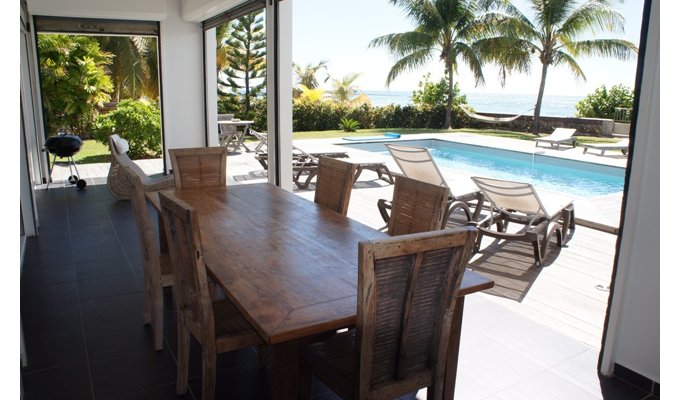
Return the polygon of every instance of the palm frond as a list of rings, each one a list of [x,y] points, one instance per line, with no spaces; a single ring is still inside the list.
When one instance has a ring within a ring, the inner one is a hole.
[[[569,38],[574,38],[588,31],[595,33],[604,31],[611,32],[623,32],[624,26],[624,18],[622,14],[615,10],[602,4],[602,1],[592,0],[585,3],[574,11],[564,22],[557,31],[559,34]]]
[[[555,52],[553,65],[566,65],[571,71],[577,81],[581,79],[585,82],[586,77],[583,71],[578,64],[574,58],[570,55],[566,53],[561,51]]]
[[[389,87],[390,83],[396,79],[403,72],[419,68],[427,64],[432,58],[432,52],[428,49],[416,51],[400,59],[393,65],[388,74],[386,82],[386,86]]]
[[[584,55],[589,56],[599,56],[615,58],[623,61],[628,60],[632,57],[637,54],[638,50],[636,46],[631,42],[620,39],[594,39],[592,40],[585,40],[576,42],[572,42],[564,45],[566,46],[574,56]]]

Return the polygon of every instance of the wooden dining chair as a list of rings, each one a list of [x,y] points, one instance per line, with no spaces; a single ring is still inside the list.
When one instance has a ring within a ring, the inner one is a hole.
[[[178,149],[169,149],[171,163],[175,180],[175,188],[179,190],[197,187],[203,187],[226,186],[227,176],[227,158],[228,150],[225,146],[219,147],[186,148]]]
[[[155,350],[160,351],[163,347],[163,288],[172,286],[174,279],[170,259],[168,253],[162,253],[153,232],[154,230],[148,208],[142,178],[132,169],[126,166],[122,168],[130,186],[130,198],[135,218],[143,261],[144,293],[144,308],[143,315],[145,324],[150,324],[153,332]]]
[[[217,354],[263,344],[261,339],[230,301],[225,299],[213,300],[210,295],[208,279],[202,256],[202,247],[197,215],[194,209],[179,199],[171,191],[163,191],[158,194],[175,278],[174,295],[177,313],[178,331],[178,366],[177,393],[181,395],[187,392],[191,334],[195,337],[202,347],[202,399],[213,400],[215,393],[216,367]]]
[[[315,375],[338,395],[346,399],[392,399],[414,392],[424,387],[428,387],[428,399],[442,399],[444,390],[446,361],[452,326],[453,315],[460,285],[476,238],[476,227],[459,228],[413,234],[359,243],[359,271],[356,327],[305,347],[300,355],[302,399],[310,396],[311,374]]]
[[[315,192],[314,202],[339,213],[346,217],[348,209],[355,174],[357,169],[357,165],[334,158],[321,156],[318,159],[318,171]]]
[[[397,175],[393,191],[392,208],[387,228],[387,233],[392,236],[437,230],[441,228],[447,205],[448,191],[446,187],[432,184]]]

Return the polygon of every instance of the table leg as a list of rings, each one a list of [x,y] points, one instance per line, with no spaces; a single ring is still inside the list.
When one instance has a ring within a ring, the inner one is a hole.
[[[457,298],[457,300],[453,315],[453,319],[451,327],[451,333],[446,362],[444,389],[444,399],[454,399],[457,365],[459,354],[460,341],[462,330],[462,324],[464,304],[465,296]]]
[[[299,366],[298,351],[299,343],[294,341],[271,345],[269,348],[269,359],[271,370],[271,392],[273,400],[293,399],[297,400],[299,396]]]

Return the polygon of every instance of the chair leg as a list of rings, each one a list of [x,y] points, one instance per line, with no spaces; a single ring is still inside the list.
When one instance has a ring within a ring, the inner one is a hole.
[[[202,397],[205,400],[213,400],[215,397],[216,371],[216,361],[217,355],[216,350],[214,347],[204,344],[203,347],[203,366],[202,375],[203,373],[202,382],[203,382]]]
[[[267,349],[267,345],[259,345],[258,347],[257,345],[258,360],[261,368],[266,368],[268,362],[267,358],[268,356]]]
[[[151,286],[150,279],[146,273],[144,275],[144,280],[143,317],[144,324],[148,325],[152,323],[153,303],[153,289]]]
[[[308,368],[301,367],[300,370],[300,377],[299,398],[302,400],[309,400],[311,397],[312,373]]]
[[[190,333],[183,323],[182,316],[178,314],[178,362],[177,385],[176,390],[179,395],[185,394],[187,392],[188,382],[188,374],[190,351]]]
[[[156,351],[161,351],[163,348],[163,288],[159,286],[154,290],[153,297],[152,314],[153,322],[154,346]]]

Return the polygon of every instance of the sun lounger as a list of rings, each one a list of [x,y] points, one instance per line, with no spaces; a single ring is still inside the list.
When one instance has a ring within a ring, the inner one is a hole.
[[[556,233],[557,243],[560,248],[567,239],[567,232],[575,230],[575,222],[573,201],[568,201],[558,204],[547,203],[541,200],[532,184],[488,178],[470,177],[484,195],[485,199],[490,203],[491,213],[477,224],[480,234],[478,238],[475,251],[478,251],[483,235],[506,240],[517,240],[532,243],[537,266],[541,268],[552,236]],[[519,224],[521,229],[514,233],[507,232],[510,223]],[[495,224],[496,230],[491,229]]]
[[[623,139],[616,143],[606,144],[583,144],[584,149],[583,154],[586,154],[589,149],[598,150],[600,151],[600,155],[604,155],[606,150],[620,150],[624,155],[627,154],[629,146],[629,139]]]
[[[479,218],[483,198],[480,192],[476,191],[460,195],[454,195],[434,160],[428,148],[390,144],[385,144],[394,159],[404,175],[409,178],[440,186],[446,187],[449,192],[449,196],[447,204],[447,211],[443,219],[443,227],[446,223],[455,210],[462,210],[465,214],[468,221],[474,221]],[[391,202],[381,198],[378,202],[378,206],[381,216],[386,223],[389,223],[389,216],[388,212],[391,208]],[[477,202],[474,211],[470,210],[469,202]]]
[[[539,143],[549,143],[551,147],[555,145],[559,148],[560,144],[571,144],[574,148],[576,145],[576,138],[572,136],[576,131],[576,129],[560,128],[556,128],[553,133],[548,136],[535,139],[537,148]]]

